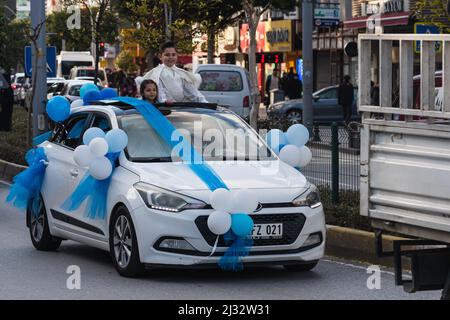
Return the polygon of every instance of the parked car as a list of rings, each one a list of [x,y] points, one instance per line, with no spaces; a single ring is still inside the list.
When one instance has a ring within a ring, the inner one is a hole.
[[[259,95],[257,88],[252,88],[250,84],[250,77],[248,71],[241,67],[236,65],[222,64],[204,64],[198,66],[196,72],[201,76],[202,80],[199,90],[210,103],[216,103],[220,105],[227,106],[234,112],[243,118],[248,118],[250,113],[250,108],[257,99]]]
[[[48,101],[50,99],[57,93],[59,94],[63,89],[67,81],[63,78],[48,78],[47,81],[47,97]]]
[[[61,92],[55,92],[53,96],[60,95],[65,97],[70,101],[68,102],[72,102],[78,99],[80,99],[80,90],[83,85],[87,83],[93,83],[93,81],[83,80],[67,80],[62,89]],[[97,85],[97,86],[100,90],[104,89],[101,86]]]
[[[331,86],[322,89],[314,93],[313,98],[313,104],[314,122],[321,124],[330,124],[333,122],[341,122],[344,120],[342,107],[338,103],[338,86]],[[303,99],[294,99],[275,103],[269,106],[267,110],[267,115],[270,120],[287,120],[287,127],[293,124],[302,123],[303,115]],[[352,109],[351,121],[360,121],[360,116],[357,110],[357,87],[354,90],[354,103]]]
[[[25,105],[26,92],[30,87],[31,89],[31,78],[27,78],[24,73],[16,73],[14,77],[14,80],[11,86],[14,92],[14,102],[19,104],[23,106]]]
[[[70,75],[70,79],[73,80],[94,80],[95,74],[95,67],[87,66],[76,66],[71,69]],[[107,75],[105,70],[101,68],[98,69],[97,79],[97,83],[103,86],[104,87],[108,87],[108,80]]]
[[[45,149],[49,161],[43,184],[40,211],[37,216],[27,213],[27,221],[33,245],[40,250],[55,250],[60,246],[62,239],[74,240],[110,252],[114,266],[122,276],[136,276],[144,267],[165,266],[205,266],[217,263],[228,247],[221,235],[215,254],[211,255],[216,238],[207,225],[208,216],[213,212],[209,202],[211,191],[190,169],[171,158],[171,150],[140,114],[132,107],[121,102],[113,103],[107,102],[73,109],[70,118],[56,130],[50,140],[39,145]],[[259,212],[251,214],[256,226],[252,235],[253,245],[249,256],[243,257],[243,262],[282,265],[291,270],[302,271],[313,269],[324,254],[325,242],[325,226],[324,213],[316,187],[309,183],[300,172],[279,160],[268,148],[264,141],[238,116],[225,108],[212,106],[208,104],[176,103],[171,106],[158,106],[172,124],[190,135],[194,135],[194,121],[203,121],[203,130],[215,130],[222,133],[226,140],[222,148],[205,160],[232,190],[247,189],[257,192],[260,201]],[[83,133],[91,127],[97,127],[106,132],[112,129],[121,128],[128,134],[128,147],[121,154],[109,188],[106,218],[92,220],[85,215],[84,206],[75,211],[67,212],[61,208],[61,202],[72,194],[87,172],[87,168],[79,167],[73,160],[74,149],[82,143]],[[250,143],[249,148],[235,150],[241,161],[224,160],[223,156],[234,143],[225,132],[230,129],[242,131]],[[262,176],[261,171],[269,162],[280,167],[269,174]],[[266,230],[267,225],[279,227],[275,233]],[[260,150],[258,155],[250,155],[248,150]],[[204,151],[208,147],[200,144]],[[124,245],[118,246],[118,241]]]

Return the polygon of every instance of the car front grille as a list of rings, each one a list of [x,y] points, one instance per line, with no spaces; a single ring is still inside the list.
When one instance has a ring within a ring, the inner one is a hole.
[[[289,214],[255,214],[251,216],[255,224],[260,224],[283,223],[283,237],[279,239],[257,239],[253,240],[253,246],[266,246],[289,245],[295,242],[304,226],[307,217],[300,213],[291,213]],[[210,231],[207,225],[208,216],[200,216],[194,221],[203,237],[210,246],[214,246],[217,236]],[[218,247],[228,247],[231,243],[226,243],[223,236],[219,237]]]

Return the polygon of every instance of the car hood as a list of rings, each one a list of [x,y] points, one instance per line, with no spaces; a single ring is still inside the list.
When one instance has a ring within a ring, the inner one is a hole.
[[[256,189],[260,190],[261,194],[268,193],[273,193],[276,189],[278,194],[285,194],[274,201],[290,201],[297,195],[305,190],[309,187],[309,183],[303,175],[295,169],[280,161],[276,160],[274,161],[243,161],[231,162],[213,161],[207,162],[210,166],[224,182],[229,189]],[[204,198],[205,190],[209,193],[209,189],[205,183],[186,165],[181,163],[129,163],[128,169],[139,175],[142,182],[152,184],[170,190],[180,192],[200,198]],[[286,196],[288,200],[284,199]]]

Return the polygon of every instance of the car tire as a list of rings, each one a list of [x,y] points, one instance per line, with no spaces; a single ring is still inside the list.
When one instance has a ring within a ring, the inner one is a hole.
[[[286,116],[288,123],[289,126],[296,124],[302,124],[303,116],[303,114],[301,110],[293,109],[295,110],[291,110],[286,113]]]
[[[130,215],[126,207],[120,206],[113,214],[110,221],[109,234],[109,240],[110,254],[116,269],[121,276],[133,278],[141,276],[144,272],[144,267],[140,260],[138,244],[135,229]]]
[[[318,261],[314,261],[314,262],[300,264],[296,264],[284,265],[284,267],[287,271],[296,272],[306,272],[310,271],[316,267],[318,263]]]
[[[27,212],[29,224],[29,231],[31,240],[33,245],[37,250],[42,251],[56,251],[60,246],[62,240],[52,236],[49,229],[47,215],[43,199],[39,196],[38,203],[34,203],[38,209],[38,214],[37,218],[32,212],[30,205],[27,209]]]

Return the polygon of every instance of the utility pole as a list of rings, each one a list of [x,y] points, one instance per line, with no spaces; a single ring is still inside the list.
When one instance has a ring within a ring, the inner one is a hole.
[[[46,128],[45,113],[45,108],[46,92],[47,88],[46,84],[47,70],[46,46],[45,7],[45,0],[34,0],[30,1],[31,9],[32,28],[36,31],[40,29],[36,43],[37,46],[32,45],[32,52],[33,56],[32,63],[32,77],[36,77],[34,83],[35,85],[33,99],[30,106],[32,111],[33,121],[32,120],[33,126],[33,138],[44,132]]]
[[[303,106],[304,104],[303,113],[303,123],[308,129],[311,135],[312,134],[313,124],[313,51],[312,47],[313,17],[313,0],[302,0],[302,45],[303,67]]]

